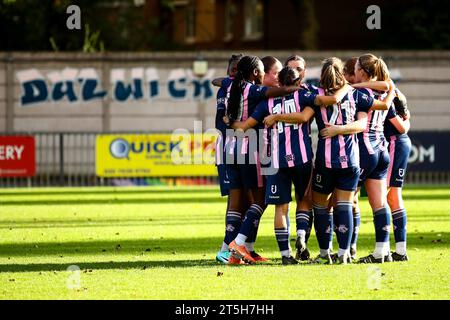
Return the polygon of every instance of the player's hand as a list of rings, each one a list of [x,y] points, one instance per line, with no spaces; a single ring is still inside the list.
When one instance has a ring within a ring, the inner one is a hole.
[[[390,89],[395,90],[396,87],[395,84],[392,79],[389,79],[388,81],[390,88]]]
[[[228,116],[226,114],[223,118],[223,122],[228,126],[230,125],[230,120]]]
[[[324,138],[331,138],[339,134],[339,127],[335,125],[332,125],[326,124],[326,128],[325,128],[320,131],[320,135]]]
[[[271,127],[272,126],[277,122],[275,116],[276,115],[270,115],[264,118],[264,123],[267,127]]]

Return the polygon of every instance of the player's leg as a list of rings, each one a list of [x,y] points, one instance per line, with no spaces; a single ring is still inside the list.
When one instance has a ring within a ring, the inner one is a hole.
[[[253,202],[245,214],[245,216],[238,234],[234,240],[230,243],[229,247],[231,251],[241,257],[246,261],[253,263],[256,261],[251,255],[245,245],[245,243],[248,238],[259,226],[259,222],[266,207],[264,199],[265,199],[265,190],[264,177],[262,177],[256,165],[239,165],[240,174],[245,189],[250,190],[253,198]]]
[[[336,235],[338,242],[339,249],[335,257],[335,261],[338,263],[345,264],[351,262],[350,253],[350,249],[353,230],[353,203],[359,179],[360,172],[359,167],[349,167],[351,168],[340,169],[336,169],[337,180],[336,183],[336,187],[334,191],[336,199],[336,204],[334,208],[338,223],[335,223],[336,229]]]
[[[289,168],[280,168],[276,174],[268,176],[265,198],[265,203],[275,205],[274,230],[283,265],[290,264],[297,264],[297,261],[291,255],[289,222],[288,220],[289,206],[292,199],[291,194],[291,190],[292,180]]]
[[[339,247],[337,255],[338,261],[345,264],[350,261],[350,248],[352,235],[353,225],[353,212],[352,212],[354,192],[352,191],[337,189],[335,189],[337,203],[335,207],[335,211],[338,218],[338,224],[335,223],[336,228],[337,226],[336,235]]]
[[[388,172],[388,186],[390,187],[388,191],[387,200],[392,213],[392,223],[394,227],[394,236],[396,244],[396,250],[392,254],[393,261],[407,261],[408,257],[406,253],[407,223],[407,215],[402,196],[402,189],[411,147],[411,142],[408,136],[403,135],[398,138],[392,139],[389,145],[390,162]]]
[[[312,262],[324,264],[331,264],[332,262],[329,249],[330,242],[332,234],[333,222],[333,216],[329,214],[327,207],[335,184],[333,174],[331,169],[316,165],[314,169],[312,184],[312,194],[313,206],[314,224],[316,235],[318,242],[320,251],[319,255]]]
[[[359,194],[360,188],[357,188],[357,189],[354,196],[353,203],[353,228],[351,241],[350,254],[352,259],[355,260],[357,259],[357,243],[359,232],[361,220],[359,204]]]
[[[377,165],[378,159],[377,155],[372,155],[367,152],[366,148],[360,148],[360,172],[357,190],[356,190],[354,198],[354,204],[353,215],[354,218],[353,223],[353,228],[351,246],[351,253],[352,259],[356,259],[356,251],[360,222],[360,217],[359,198],[361,187],[365,182],[370,174],[375,169]]]
[[[387,186],[386,179],[389,163],[389,157],[387,152],[379,152],[378,163],[376,167],[366,180],[365,185],[368,197],[369,203],[372,208],[376,242],[374,252],[368,256],[360,259],[360,262],[367,263],[380,263],[390,261],[391,259],[389,245],[389,235],[391,219],[391,214],[389,206],[387,204]]]
[[[241,227],[244,213],[245,213],[246,206],[241,199],[245,198],[246,193],[242,180],[240,176],[240,171],[238,165],[232,164],[226,164],[226,170],[229,181],[229,201],[227,213],[226,218],[226,225],[224,243],[229,246],[231,242],[235,239]],[[227,262],[234,264],[238,264],[241,262],[238,256],[234,257],[230,256]]]
[[[219,183],[220,187],[221,195],[222,197],[227,196],[227,204],[225,218],[225,226],[227,230],[228,213],[230,203],[229,190],[229,181],[228,177],[226,173],[226,169],[225,164],[219,164],[217,166]],[[227,232],[225,232],[225,237],[220,250],[219,251],[216,256],[216,261],[224,263],[228,263],[229,258],[230,254],[228,247],[229,242],[227,238]]]
[[[302,261],[307,261],[310,257],[310,253],[307,247],[308,240],[309,240],[312,228],[313,223],[312,198],[312,192],[309,187],[306,194],[302,199],[296,192],[296,241],[295,245],[297,250],[296,258]]]
[[[311,184],[312,178],[312,162],[309,162],[303,165],[294,167],[289,169],[291,173],[293,183],[295,187],[296,205],[296,241],[295,245],[297,250],[296,258],[303,261],[309,260],[310,254],[306,244],[308,240],[311,232],[311,228],[313,223],[312,204]]]
[[[337,203],[336,195],[334,191],[333,191],[332,195],[329,201],[327,209],[328,209],[328,213],[333,216],[333,230],[336,234],[337,232],[337,226],[339,222],[338,220],[338,216],[336,211],[334,208],[336,207]],[[334,251],[333,250],[333,234],[331,235],[330,248],[330,252]]]
[[[265,262],[269,261],[268,259],[262,256],[256,252],[254,247],[258,233],[259,228],[259,224],[258,226],[254,228],[247,238],[245,245],[250,254],[256,262]],[[248,191],[244,200],[243,199],[243,203],[245,203],[243,212],[247,212],[247,211],[250,207],[253,202],[254,204],[253,196],[251,192],[252,191]]]
[[[407,225],[407,219],[406,210],[404,206],[402,195],[402,187],[391,187],[388,193],[388,197],[387,197],[389,206],[392,212],[392,223],[394,227],[394,235],[396,246],[395,252],[393,252],[392,257],[394,261],[407,261],[408,259],[406,251]]]
[[[319,263],[328,264],[332,264],[330,253],[330,249],[329,247],[332,235],[333,219],[332,213],[331,216],[327,209],[327,204],[332,194],[325,194],[319,193],[313,190],[313,204],[314,226],[319,247],[319,255],[312,261]]]
[[[216,257],[216,261],[224,263],[227,264],[230,256],[230,252],[228,246],[230,241],[228,241],[227,232],[227,227],[229,220],[228,214],[230,202],[230,198],[228,194],[227,199],[227,205],[225,219],[225,235],[221,248],[217,254]]]
[[[291,250],[289,240],[290,237],[288,227],[287,221],[287,217],[289,209],[289,203],[285,203],[283,204],[279,204],[275,206],[274,229],[277,242],[280,252],[283,265],[294,264],[298,263],[296,259],[291,255]]]

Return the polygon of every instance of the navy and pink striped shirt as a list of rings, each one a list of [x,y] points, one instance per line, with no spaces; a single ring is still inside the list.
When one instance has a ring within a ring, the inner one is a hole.
[[[216,110],[215,127],[220,133],[216,140],[216,151],[215,155],[216,165],[224,164],[225,154],[224,156],[223,140],[226,136],[227,125],[224,123],[223,118],[225,116],[226,108],[225,104],[226,104],[227,89],[234,78],[228,77],[221,81],[223,85],[218,91],[216,98]]]
[[[249,117],[255,110],[257,105],[262,101],[267,99],[266,94],[268,87],[257,85],[250,82],[246,82],[243,92],[241,101],[242,105],[242,112],[241,117],[235,120],[245,122]],[[251,156],[254,162],[259,163],[259,155],[257,154],[249,155],[248,152],[249,147],[248,146],[249,142],[248,137],[244,137],[243,140],[238,142],[236,136],[227,136],[224,146],[226,152],[230,154],[234,154],[236,162],[237,155],[244,155],[246,163],[250,163],[248,158]],[[227,93],[226,106],[227,107],[228,100],[232,84],[230,84],[227,89]],[[259,146],[259,139],[256,140],[256,146]],[[238,145],[241,145],[241,147],[238,151]],[[257,138],[260,136],[257,133]],[[261,126],[258,128],[262,128],[262,124]]]
[[[294,124],[281,122],[277,122],[272,126],[271,130],[267,130],[268,136],[267,141],[273,156],[272,161],[273,168],[295,167],[311,161],[313,157],[310,134],[310,122],[299,124]],[[262,102],[257,106],[256,111],[250,116],[262,124],[265,117],[271,114],[284,114],[298,112],[302,112],[308,106],[313,107],[316,94],[303,89],[283,97],[271,98]]]
[[[390,119],[395,117],[395,111],[392,106],[387,110],[369,110],[370,106],[367,110],[359,110],[368,113],[367,126],[364,132],[358,133],[358,137],[360,149],[365,154],[375,154],[376,152],[385,150],[386,146],[386,140],[384,134],[384,123],[386,119]],[[386,97],[387,93],[375,91],[367,88],[360,89],[361,93],[368,95],[374,99],[382,100]]]
[[[338,168],[359,167],[359,152],[356,134],[342,135],[338,135],[331,138],[324,138],[320,136],[320,131],[326,127],[326,124],[337,125],[345,125],[354,122],[356,114],[360,111],[367,112],[373,104],[373,97],[354,89],[349,91],[343,99],[338,103],[332,106],[322,107],[314,107],[315,117],[319,132],[319,137],[316,155],[316,165],[320,165],[329,168]],[[317,92],[324,96],[324,90],[320,87]]]

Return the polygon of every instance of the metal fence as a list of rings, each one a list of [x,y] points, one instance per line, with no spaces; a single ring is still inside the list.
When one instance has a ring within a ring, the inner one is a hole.
[[[31,135],[35,137],[36,149],[36,176],[29,178],[0,178],[0,188],[19,187],[82,186],[117,186],[140,185],[175,185],[179,184],[190,185],[209,185],[218,183],[217,177],[160,177],[148,178],[144,177],[138,178],[101,178],[95,175],[95,146],[96,136],[100,133],[16,133],[13,135]],[[406,182],[416,184],[450,184],[450,172],[417,172],[411,171],[406,174]],[[147,134],[134,132],[132,134]]]
[[[95,144],[97,133],[14,133],[14,135],[30,135],[35,137],[36,155],[36,176],[28,178],[0,178],[0,187],[38,187],[61,186],[71,187],[76,186],[120,186],[139,185],[173,185],[182,184],[205,185],[218,184],[217,177],[151,177],[129,178],[125,177],[121,178],[101,178],[96,175],[95,164]],[[134,132],[132,134],[147,134]],[[131,134],[121,132],[117,134]]]

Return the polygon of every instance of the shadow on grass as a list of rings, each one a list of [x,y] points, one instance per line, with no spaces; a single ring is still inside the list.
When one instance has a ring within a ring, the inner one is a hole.
[[[213,203],[221,203],[226,202],[226,198],[219,195],[218,190],[184,190],[168,190],[141,191],[135,192],[134,190],[114,192],[93,191],[91,192],[73,192],[67,194],[74,195],[79,195],[81,198],[65,199],[50,199],[46,198],[42,199],[30,197],[29,199],[10,199],[6,196],[0,199],[0,206],[23,206],[46,205],[109,205],[132,204],[179,204],[183,203],[187,204],[198,203],[196,204]],[[406,195],[404,197],[405,201],[412,200],[426,200],[430,201],[437,200],[449,200],[450,196],[450,194],[428,194]],[[146,194],[150,195],[154,194],[169,195],[168,197],[148,198],[144,197],[129,199],[122,199],[114,197],[126,194],[139,194],[143,196]],[[85,199],[81,196],[97,193],[110,195],[110,197],[95,199]],[[66,193],[54,193],[56,194],[42,192],[30,193],[14,193],[13,195],[23,194],[24,195],[57,195]],[[196,194],[191,197],[177,197],[171,195],[182,194],[192,194]],[[210,194],[214,194],[217,196],[210,196],[204,197],[205,193]]]
[[[44,229],[67,228],[91,228],[108,227],[112,228],[135,227],[171,226],[198,225],[222,223],[224,219],[220,214],[216,214],[205,217],[204,215],[199,214],[183,216],[181,220],[179,216],[166,217],[166,215],[150,214],[147,216],[136,218],[127,217],[114,219],[110,218],[97,217],[91,220],[85,213],[80,216],[76,216],[72,215],[64,220],[60,219],[46,219],[40,218],[13,220],[0,220],[0,229],[10,230],[19,229]],[[427,214],[418,214],[414,213],[411,217],[407,217],[410,223],[418,223],[422,221],[428,222],[432,221],[444,223],[450,221],[450,215],[447,213],[433,213],[433,215]],[[365,216],[362,217],[362,223],[372,223],[372,218],[368,216],[369,212],[364,212]]]
[[[148,198],[126,199],[113,199],[109,198],[101,199],[85,199],[81,198],[71,199],[60,199],[49,200],[51,199],[33,200],[0,200],[0,206],[22,206],[45,205],[107,205],[130,204],[169,204],[194,203],[198,204],[211,203],[225,203],[226,199],[219,196],[215,197],[179,197],[157,198]]]
[[[216,265],[215,261],[201,260],[182,260],[180,261],[150,261],[128,262],[102,262],[62,264],[55,263],[45,264],[20,264],[0,265],[0,272],[15,272],[58,271],[66,271],[70,265],[76,265],[82,270],[94,270],[117,269],[123,270],[130,269],[141,269],[161,267],[175,267],[180,268],[204,266],[209,267]]]
[[[176,226],[197,225],[214,224],[221,223],[224,219],[221,217],[214,216],[206,218],[203,216],[194,215],[186,217],[182,220],[175,218],[160,217],[156,218],[126,219],[97,219],[93,220],[81,219],[68,220],[64,221],[58,220],[42,220],[38,219],[34,220],[8,221],[0,221],[0,229],[10,230],[21,229],[41,229],[76,228],[94,228],[107,227],[112,228],[135,227]]]
[[[138,194],[193,194],[193,193],[198,194],[212,193],[219,194],[219,188],[207,188],[203,189],[197,188],[190,189],[186,188],[160,189],[152,189],[148,188],[140,190],[140,189],[127,190],[126,187],[117,187],[117,189],[105,190],[92,190],[88,188],[84,190],[73,190],[69,189],[51,190],[40,190],[34,191],[37,189],[27,191],[0,192],[0,197],[17,196],[60,196],[69,195],[73,196],[78,195],[84,196],[85,195],[112,195],[125,194],[129,195]]]
[[[58,271],[65,270],[71,264],[77,265],[81,268],[100,269],[120,269],[169,267],[178,268],[199,266],[210,267],[217,264],[214,260],[216,251],[223,240],[223,237],[193,238],[165,239],[101,241],[66,242],[60,243],[50,242],[31,244],[10,243],[0,245],[0,257],[11,259],[17,257],[24,257],[34,259],[46,256],[54,256],[55,262],[62,257],[76,260],[70,263],[50,263],[0,264],[0,272],[47,271]],[[450,234],[441,232],[441,237],[437,237],[436,233],[415,233],[408,236],[408,248],[427,249],[433,248],[444,251],[448,249],[448,241]],[[260,236],[257,242],[257,250],[263,249],[267,252],[278,252],[275,236]],[[372,250],[374,243],[374,238],[372,234],[363,234],[359,236],[358,246],[360,254],[365,254]],[[99,262],[76,262],[77,258],[84,255],[98,255]],[[129,256],[140,256],[149,261],[126,261],[118,262],[110,261],[116,257],[120,259]],[[177,260],[177,254],[192,254],[197,256],[203,254],[204,259],[184,260]],[[308,243],[313,256],[318,250],[316,240],[314,234]],[[291,236],[291,245],[294,249],[294,242]],[[167,260],[160,260],[162,256],[167,256]],[[274,264],[280,264],[275,260]],[[259,252],[264,254],[264,250]]]
[[[189,268],[193,267],[198,268],[224,267],[224,265],[215,261],[212,257],[211,259],[199,260],[171,260],[161,261],[157,260],[141,261],[126,261],[116,262],[112,261],[98,262],[66,263],[41,263],[19,264],[10,264],[0,265],[0,272],[52,272],[67,271],[68,267],[74,265],[78,266],[82,273],[88,273],[95,272],[95,270],[144,270],[158,268]],[[279,266],[282,260],[277,258],[265,263],[256,265],[258,267],[263,266],[267,267],[274,266]],[[317,265],[304,263],[302,266],[308,266],[313,267]],[[241,267],[237,265],[235,266],[227,266],[230,267]],[[247,265],[244,267],[252,267],[254,266]]]

